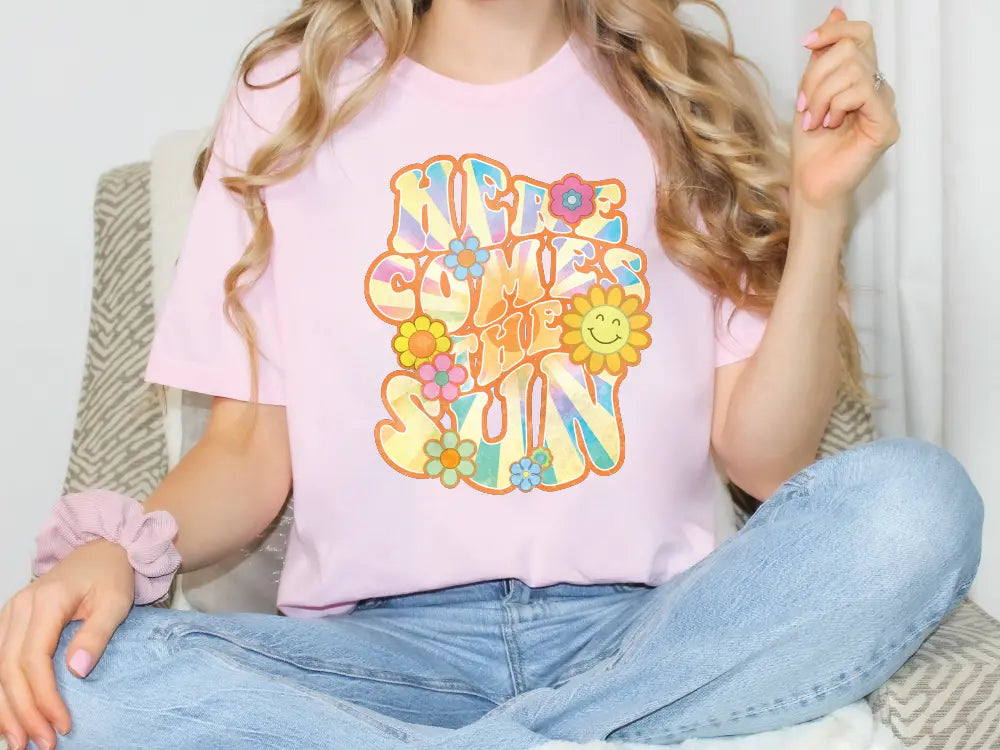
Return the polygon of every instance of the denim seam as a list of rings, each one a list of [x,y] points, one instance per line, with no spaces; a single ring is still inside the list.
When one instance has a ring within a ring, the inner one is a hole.
[[[572,679],[593,669],[603,662],[614,657],[618,650],[616,647],[609,647],[595,656],[583,662],[573,665],[564,672],[557,681],[553,682],[549,687],[554,688],[560,687]]]
[[[515,615],[506,596],[500,605],[505,619],[501,624],[501,631],[507,659],[509,673],[511,678],[513,695],[517,695],[525,691],[525,682],[523,673],[521,669],[521,653],[517,643],[514,628]]]
[[[621,662],[641,639],[651,629],[652,623],[660,613],[654,608],[650,606],[650,610],[645,615],[634,627],[634,629],[627,639],[622,641],[613,654],[610,662],[606,667],[606,671],[609,671]]]
[[[769,706],[765,708],[750,710],[727,717],[726,722],[738,721],[783,709],[834,691],[845,684],[861,679],[870,674],[875,668],[906,647],[929,628],[940,622],[954,606],[954,602],[941,612],[932,616],[920,625],[911,628],[898,644],[882,647],[865,669],[855,668],[855,674],[844,678],[839,678],[827,686]],[[622,736],[616,739],[629,742],[648,743],[659,741],[673,740],[676,734]],[[683,725],[677,728],[677,732],[693,732],[719,723],[717,719],[691,726]],[[622,724],[623,728],[656,712],[657,707],[653,706],[637,717]],[[968,582],[959,586],[957,599],[961,598],[971,585],[971,578]],[[618,731],[614,729],[608,736]]]
[[[361,679],[388,684],[393,684],[445,693],[468,695],[496,704],[496,700],[488,695],[476,691],[470,686],[464,683],[448,680],[434,680],[393,672],[356,669],[348,666],[311,663],[306,661],[289,659],[261,649],[229,636],[191,628],[176,631],[168,634],[165,640],[172,652],[176,653],[182,648],[178,642],[183,636],[193,634],[216,638],[267,659],[271,659],[305,671],[323,674],[331,674],[354,679]]]
[[[403,740],[408,742],[415,739],[413,735],[401,728],[389,725],[380,720],[377,713],[369,711],[360,711],[358,706],[347,701],[333,697],[321,692],[305,689],[298,685],[281,680],[295,694],[309,697],[316,696],[333,703],[340,710],[381,731],[384,735]],[[238,670],[242,670],[242,665],[223,654],[203,649],[209,656],[221,661]]]
[[[381,722],[368,713],[357,711],[357,707],[350,703],[330,696],[321,692],[307,689],[273,675],[272,678],[290,693],[309,698],[317,698],[334,703],[336,708],[366,723],[386,736],[408,742],[418,738],[402,729]],[[208,658],[221,662],[225,666],[241,672],[242,667],[239,663],[217,652],[208,649],[198,648]],[[90,691],[88,698],[120,710],[122,706],[121,700],[110,701],[99,691]],[[128,710],[148,714],[161,715],[170,709],[148,707],[128,704]],[[238,731],[257,737],[263,736],[272,737],[264,733],[240,728]],[[183,719],[192,723],[211,724],[200,719],[185,715]]]

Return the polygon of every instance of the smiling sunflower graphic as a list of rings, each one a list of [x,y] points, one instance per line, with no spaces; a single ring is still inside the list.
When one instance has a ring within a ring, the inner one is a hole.
[[[563,344],[571,348],[571,362],[585,366],[590,373],[596,375],[604,371],[614,375],[624,372],[627,367],[638,365],[641,351],[650,345],[651,339],[646,330],[652,322],[645,310],[643,301],[635,295],[626,295],[622,285],[612,285],[606,290],[598,283],[589,288],[586,295],[577,295],[572,298],[569,310],[560,318],[564,331],[561,338]]]

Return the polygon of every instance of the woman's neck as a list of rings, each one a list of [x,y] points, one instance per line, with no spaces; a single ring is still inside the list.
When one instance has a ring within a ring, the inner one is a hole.
[[[409,54],[412,59],[430,69],[445,76],[470,83],[487,84],[511,80],[531,72],[555,54],[565,42],[567,37],[562,14],[560,0],[434,0],[430,10],[421,18],[416,39]]]

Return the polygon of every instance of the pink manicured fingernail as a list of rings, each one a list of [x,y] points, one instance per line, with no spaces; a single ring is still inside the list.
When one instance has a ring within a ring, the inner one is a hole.
[[[800,91],[797,102],[797,111],[801,113],[805,111],[808,103],[806,95]]]
[[[5,741],[8,746],[9,750],[20,750],[18,745],[15,741],[12,735],[7,734],[9,735],[5,735]]]
[[[804,46],[808,46],[816,42],[819,38],[819,31],[813,30],[805,35],[800,42]]]
[[[803,118],[802,124],[802,128],[804,131],[808,131],[812,124],[812,116],[811,112],[807,112]]]
[[[71,671],[81,678],[85,678],[91,671],[94,665],[93,659],[90,654],[83,650],[77,650],[71,658],[68,665]]]
[[[827,128],[829,127],[832,120],[832,118],[831,113],[827,113],[823,121],[823,127]]]

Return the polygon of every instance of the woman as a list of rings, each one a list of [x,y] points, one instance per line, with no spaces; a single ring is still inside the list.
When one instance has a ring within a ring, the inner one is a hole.
[[[148,372],[149,380],[217,396],[206,435],[145,504],[98,491],[64,498],[40,537],[35,582],[8,602],[0,620],[0,723],[11,747],[77,747],[529,748],[551,739],[672,743],[691,737],[758,732],[817,717],[872,692],[896,670],[966,591],[978,565],[982,503],[959,464],[938,449],[913,441],[883,441],[810,466],[839,388],[860,389],[855,338],[838,305],[850,195],[898,134],[891,90],[878,72],[871,29],[836,10],[802,41],[812,52],[801,86],[788,169],[763,98],[731,47],[680,26],[676,2],[645,0],[308,0],[250,53],[220,125]],[[294,478],[295,520],[278,600],[284,616],[215,616],[135,608],[164,596],[176,570],[201,568],[248,543],[278,515]],[[766,502],[740,534],[714,550],[713,501],[719,484],[712,457],[733,483]]]

